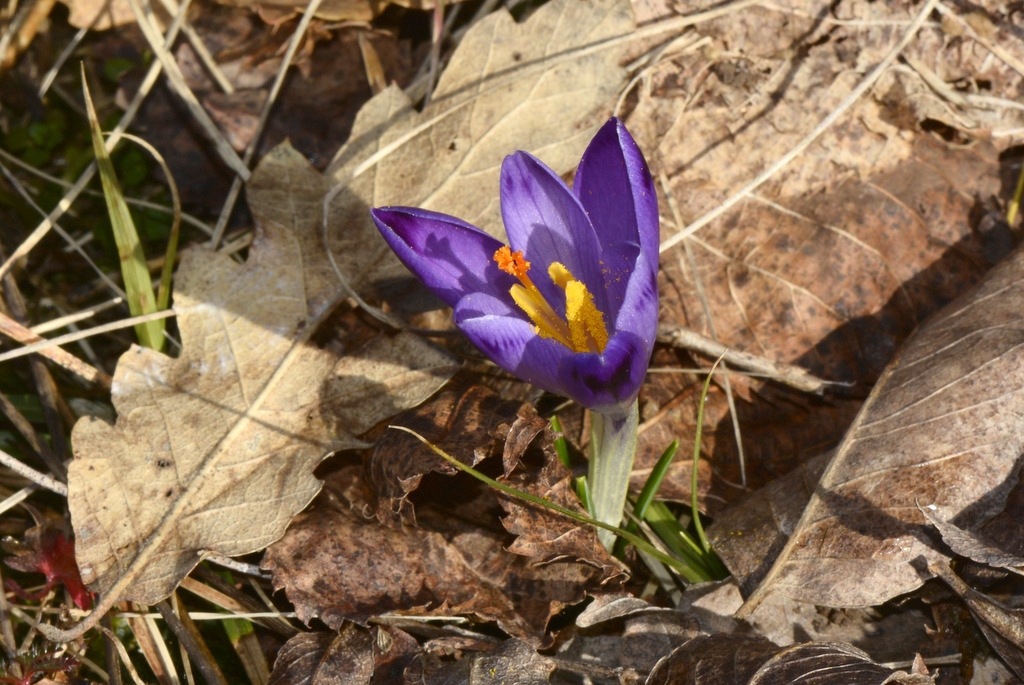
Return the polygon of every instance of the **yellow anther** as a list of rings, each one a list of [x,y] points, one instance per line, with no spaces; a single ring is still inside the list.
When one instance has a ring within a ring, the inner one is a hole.
[[[493,256],[500,269],[518,278],[521,283],[512,286],[510,293],[516,304],[525,312],[536,327],[537,333],[543,338],[556,340],[575,352],[602,353],[609,339],[603,315],[594,303],[593,296],[582,282],[575,279],[571,272],[561,263],[553,262],[549,267],[548,272],[554,284],[566,292],[566,320],[559,317],[527,275],[531,263],[524,259],[521,250],[513,253],[508,246],[502,246]]]
[[[578,352],[602,353],[607,343],[608,336],[602,313],[596,307],[593,301],[593,296],[582,282],[573,279],[565,285],[566,298],[566,317],[569,325],[572,347]]]
[[[575,280],[571,273],[565,266],[558,262],[554,262],[549,266],[548,273],[552,280],[556,285],[564,290],[568,283]]]

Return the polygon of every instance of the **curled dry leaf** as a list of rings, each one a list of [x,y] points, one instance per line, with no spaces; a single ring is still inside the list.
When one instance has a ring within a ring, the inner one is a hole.
[[[1024,609],[1010,607],[970,587],[954,574],[945,563],[940,562],[931,565],[930,570],[944,580],[949,586],[966,604],[989,643],[1018,677],[1024,680]]]
[[[443,451],[473,466],[500,449],[503,475],[499,480],[516,489],[545,498],[581,514],[586,514],[571,487],[571,473],[561,464],[553,450],[548,421],[538,416],[533,405],[504,399],[487,387],[476,385],[463,391],[453,390],[442,392],[423,405],[395,417],[392,423],[414,430]],[[495,493],[507,515],[502,522],[506,530],[518,537],[507,549],[543,563],[566,559],[582,561],[600,570],[606,584],[623,578],[623,568],[599,542],[593,529],[552,511],[500,493]],[[409,433],[394,431],[385,434],[375,447],[369,461],[368,470],[377,503],[376,514],[380,523],[397,530],[416,524],[415,509],[408,497],[420,484],[424,475],[433,472],[453,475],[455,470]],[[540,447],[534,453],[543,454],[543,461],[539,466],[533,458],[525,468],[516,468],[532,443]]]
[[[940,508],[934,505],[919,508],[923,515],[939,532],[944,542],[956,554],[970,559],[978,563],[1012,571],[1020,575],[1024,575],[1024,558],[999,548],[993,541],[986,539],[981,535],[963,529],[949,522]]]
[[[462,685],[466,683],[494,684],[511,683],[518,685],[547,685],[555,665],[553,661],[540,655],[527,643],[514,638],[502,642],[489,652],[481,654],[475,654],[454,663],[449,663],[434,671],[428,673],[426,668],[406,672],[406,682],[424,683],[430,685]]]
[[[780,647],[760,636],[740,634],[717,634],[694,638],[663,659],[652,671],[646,685],[761,685],[817,683],[856,683],[866,685],[927,685],[935,682],[931,677],[920,675],[911,675],[874,663],[866,653],[850,645],[834,642],[812,642],[786,647]]]
[[[625,77],[619,61],[623,53],[622,45],[608,45],[584,53],[583,48],[633,30],[630,5],[624,0],[555,0],[540,7],[522,24],[516,24],[506,10],[500,9],[480,20],[468,31],[451,58],[425,111],[417,114],[406,94],[392,86],[365,104],[355,120],[349,140],[327,170],[337,187],[329,208],[330,246],[349,285],[362,294],[368,286],[410,277],[380,237],[367,212],[370,207],[394,204],[418,206],[458,216],[496,235],[504,235],[498,207],[498,174],[503,157],[517,149],[543,153],[545,163],[561,174],[573,168],[593,131],[587,124],[604,117]],[[356,178],[352,175],[371,157],[407,136],[412,136]],[[378,248],[368,259],[363,247],[370,243]]]
[[[536,563],[545,564],[566,559],[585,562],[600,570],[600,574],[606,584],[611,585],[623,581],[626,575],[625,568],[609,554],[599,540],[593,527],[581,524],[547,508],[501,493],[499,500],[507,514],[502,520],[503,527],[517,537],[507,550],[532,558]],[[539,469],[532,465],[513,470],[498,480],[513,488],[540,497],[583,515],[587,514],[572,486],[572,474],[558,458],[548,436],[542,452],[544,460]],[[547,429],[547,421],[539,417],[532,406],[526,405],[510,428],[505,453],[506,466],[513,461],[512,453],[516,451],[517,438],[524,439]]]
[[[800,600],[827,606],[873,606],[918,587],[928,575],[911,562],[921,559],[934,563],[948,558],[932,538],[917,505],[942,505],[954,524],[971,531],[1001,511],[1016,480],[1024,444],[1024,378],[1024,332],[1019,323],[1024,300],[1024,251],[1019,250],[990,271],[981,284],[959,298],[922,326],[908,341],[880,379],[822,477],[795,530],[768,575],[748,601],[748,610],[770,592],[779,592]]]
[[[560,658],[612,669],[648,673],[661,658],[690,639],[700,634],[696,620],[687,612],[655,606],[641,599],[628,596],[598,595],[576,619],[576,627],[584,629],[573,634],[570,640],[559,648]],[[624,682],[631,682],[624,673],[620,679]]]
[[[268,685],[365,685],[375,673],[387,673],[397,668],[401,670],[419,649],[415,640],[408,634],[394,628],[376,627],[368,629],[347,622],[336,632],[313,632],[301,633],[291,638],[278,652]],[[382,679],[373,682],[391,682]]]
[[[475,385],[465,389],[447,389],[420,406],[396,416],[391,423],[413,430],[434,445],[473,467],[492,452],[496,443],[495,432],[501,424],[512,422],[523,403],[503,399],[485,386]],[[434,471],[452,476],[456,470],[410,434],[400,431],[387,431],[378,442],[369,458],[368,471],[376,499],[376,516],[383,525],[398,529],[403,525],[416,525],[415,510],[407,496],[419,486],[424,475]]]
[[[361,467],[351,466],[330,475],[316,507],[297,516],[283,538],[267,550],[262,567],[272,571],[275,588],[283,588],[303,622],[318,617],[333,629],[346,619],[361,622],[383,613],[400,612],[411,615],[468,614],[496,624],[509,635],[539,643],[546,642],[545,629],[550,618],[566,606],[583,600],[587,591],[598,589],[604,579],[595,565],[566,560],[541,565],[504,549],[509,537],[498,523],[500,512],[492,490],[463,474],[432,484],[430,507],[421,502],[417,509],[418,526],[395,530],[383,526],[364,512],[372,511]]]
[[[322,178],[298,153],[284,144],[263,160],[248,185],[249,203],[258,227],[247,262],[239,265],[224,255],[197,248],[186,253],[176,279],[175,308],[184,348],[177,359],[135,346],[118,360],[112,399],[120,417],[113,427],[97,419],[82,419],[73,430],[74,460],[69,466],[69,505],[77,539],[77,556],[84,580],[98,592],[151,605],[168,595],[208,549],[230,557],[259,550],[280,537],[289,521],[321,488],[312,468],[331,451],[362,445],[355,437],[384,418],[421,401],[455,372],[454,360],[411,335],[385,336],[341,357],[308,341],[342,295],[318,235]]]

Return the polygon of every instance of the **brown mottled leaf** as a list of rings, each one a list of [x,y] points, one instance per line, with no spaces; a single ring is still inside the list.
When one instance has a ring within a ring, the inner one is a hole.
[[[355,685],[369,682],[374,666],[373,646],[374,642],[371,631],[351,624],[345,624],[338,633],[318,632],[301,633],[291,638],[278,652],[270,679],[270,685]]]
[[[917,588],[925,578],[912,562],[921,558],[935,563],[948,557],[930,538],[917,504],[942,506],[955,525],[971,530],[1001,511],[1016,480],[1024,444],[1024,384],[1020,376],[1024,363],[1024,334],[1020,314],[1024,298],[1024,251],[1019,250],[990,271],[981,284],[949,305],[913,335],[877,384],[822,477],[795,531],[767,576],[747,603],[752,607],[768,592],[779,592],[796,599],[826,606],[872,606]]]
[[[1006,569],[1024,575],[1024,557],[1013,554],[999,548],[991,541],[982,536],[954,525],[946,519],[945,512],[935,505],[919,507],[924,517],[939,531],[945,544],[956,554],[970,559],[980,564]]]
[[[927,685],[934,682],[931,677],[919,675],[910,675],[875,663],[862,651],[848,644],[833,642],[810,642],[783,648],[760,636],[740,634],[715,634],[692,639],[659,662],[646,681],[647,685],[782,685],[844,683],[857,683],[861,685]]]
[[[1010,607],[970,587],[954,574],[944,562],[938,562],[929,566],[931,571],[943,579],[947,584],[965,603],[990,644],[1019,678],[1024,679],[1024,609]]]
[[[357,116],[350,138],[327,170],[330,177],[344,186],[330,204],[330,246],[351,287],[362,293],[370,284],[388,285],[387,281],[410,277],[381,239],[367,212],[370,207],[392,204],[418,206],[456,215],[494,234],[504,235],[498,207],[498,174],[503,158],[518,148],[543,154],[544,162],[562,174],[575,166],[599,119],[604,117],[625,77],[619,63],[625,46],[607,46],[584,55],[573,52],[611,37],[628,34],[633,28],[630,6],[625,0],[554,0],[540,7],[519,25],[505,10],[501,8],[472,25],[452,56],[425,111],[417,113],[404,92],[392,86],[368,102]],[[360,176],[352,178],[360,164],[421,126],[425,127]],[[368,256],[366,246],[374,245],[374,252]]]
[[[593,527],[581,524],[561,514],[512,496],[501,494],[500,501],[507,514],[502,520],[503,526],[517,538],[507,549],[511,552],[528,556],[541,565],[565,559],[582,561],[599,569],[607,584],[621,582],[625,576],[625,568],[612,557],[600,542]],[[583,515],[587,515],[572,487],[572,473],[558,460],[549,434],[543,442],[543,462],[539,468],[530,462],[498,480],[518,490],[546,499]],[[520,446],[513,443],[517,436],[536,435],[547,428],[547,422],[537,416],[532,406],[525,405],[510,430],[505,452],[506,468],[512,460],[509,452],[519,451]]]
[[[493,391],[483,386],[476,385],[466,389],[445,390],[422,405],[396,416],[392,423],[415,431],[446,452],[472,466],[489,455],[497,445],[495,432],[501,424],[513,422],[522,403],[502,399]],[[455,470],[413,436],[401,431],[388,431],[379,440],[369,459],[368,471],[376,496],[376,515],[382,524],[395,528],[416,523],[414,507],[406,497],[418,487],[423,476],[435,471],[449,475],[455,474]]]
[[[556,666],[551,660],[538,654],[528,643],[515,639],[509,639],[501,643],[488,653],[475,654],[444,666],[428,674],[419,672],[406,673],[407,682],[423,683],[427,685],[462,685],[466,683],[485,685],[499,685],[506,683],[517,685],[541,685],[549,682],[549,676]]]
[[[880,665],[872,662],[867,654],[851,645],[835,642],[810,642],[787,648],[771,658],[747,681],[747,685],[824,685],[837,682],[856,683],[860,685],[925,685],[934,684],[934,679],[926,675],[910,674]],[[710,683],[714,681],[700,681]]]
[[[401,670],[412,658],[419,648],[415,640],[403,631],[390,627],[362,628],[346,622],[338,632],[305,632],[292,637],[278,652],[268,685],[361,685],[372,682],[387,683],[394,682],[387,676],[395,669]]]
[[[113,401],[120,417],[113,426],[94,418],[79,420],[71,436],[76,458],[69,464],[69,502],[83,579],[99,593],[151,604],[167,596],[208,550],[231,556],[258,551],[280,537],[291,518],[309,503],[322,484],[312,473],[316,464],[332,451],[363,444],[355,437],[386,417],[421,401],[455,371],[452,359],[410,334],[378,338],[344,356],[310,343],[309,338],[343,295],[318,236],[322,177],[289,146],[281,146],[261,163],[248,184],[248,199],[258,227],[247,262],[238,265],[228,256],[196,247],[187,251],[177,274],[174,305],[184,348],[177,359],[135,346],[120,358],[114,378]]]
[[[464,474],[432,483],[435,504],[417,508],[418,528],[401,530],[388,529],[363,513],[369,505],[361,468],[354,465],[332,474],[316,507],[296,517],[283,539],[267,549],[262,566],[273,571],[275,588],[284,588],[302,621],[317,617],[334,628],[346,619],[359,622],[389,611],[413,615],[468,614],[486,621],[495,621],[506,633],[536,643],[545,643],[545,629],[550,617],[568,605],[581,601],[588,589],[596,589],[604,578],[592,566],[570,560],[541,565],[506,551],[507,533],[498,526],[499,513],[494,492]]]

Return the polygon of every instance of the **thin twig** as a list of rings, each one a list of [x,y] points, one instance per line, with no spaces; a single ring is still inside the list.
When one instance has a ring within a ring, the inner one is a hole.
[[[0,448],[0,463],[20,475],[40,486],[66,497],[68,493],[67,486],[48,475],[38,471],[28,466]]]
[[[49,350],[61,345],[113,331],[131,327],[141,323],[175,316],[176,312],[171,309],[158,312],[127,318],[81,331],[35,342],[24,347],[0,354],[0,363],[37,352],[45,354],[44,350]],[[0,332],[7,333],[2,326],[4,317],[0,313]],[[95,382],[101,382],[98,378]]]
[[[676,348],[696,352],[708,358],[714,359],[720,357],[734,367],[751,371],[804,392],[820,394],[825,386],[835,383],[817,378],[799,366],[773,361],[763,357],[738,350],[732,349],[718,341],[707,337],[691,329],[675,325],[664,325],[659,328],[658,341]]]
[[[38,352],[88,383],[93,383],[109,389],[113,380],[109,375],[66,351],[57,347],[50,345],[48,340],[39,336],[4,314],[0,311],[0,335],[4,335],[25,345],[38,345]],[[13,352],[19,352],[27,348],[21,348]],[[1,363],[4,355],[0,355]]]
[[[166,599],[156,604],[157,609],[196,665],[209,685],[226,685],[226,681],[208,647],[202,639],[188,615],[187,610],[179,605],[181,616],[177,615]]]
[[[193,119],[211,141],[218,156],[234,172],[245,179],[249,177],[250,172],[226,139],[224,135],[208,115],[187,83],[173,56],[163,44],[162,38],[152,19],[152,8],[142,6],[141,0],[129,0],[138,26],[142,31],[154,54],[162,65],[167,79],[172,89],[187,108]]]

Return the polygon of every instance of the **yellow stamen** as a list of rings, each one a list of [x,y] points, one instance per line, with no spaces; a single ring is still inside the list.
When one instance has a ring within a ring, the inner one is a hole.
[[[592,295],[581,281],[576,280],[564,265],[554,261],[549,267],[548,272],[554,284],[566,292],[566,321],[559,317],[527,275],[531,263],[524,259],[521,250],[513,253],[508,246],[503,246],[493,256],[500,269],[518,278],[521,283],[512,286],[510,293],[514,301],[529,317],[541,337],[556,340],[575,352],[602,353],[607,343],[608,337],[603,315],[595,306]]]
[[[593,296],[582,282],[573,279],[565,285],[566,299],[566,317],[569,325],[572,346],[577,352],[586,351],[593,353],[602,353],[608,341],[608,335],[602,313],[596,307],[593,301]]]

